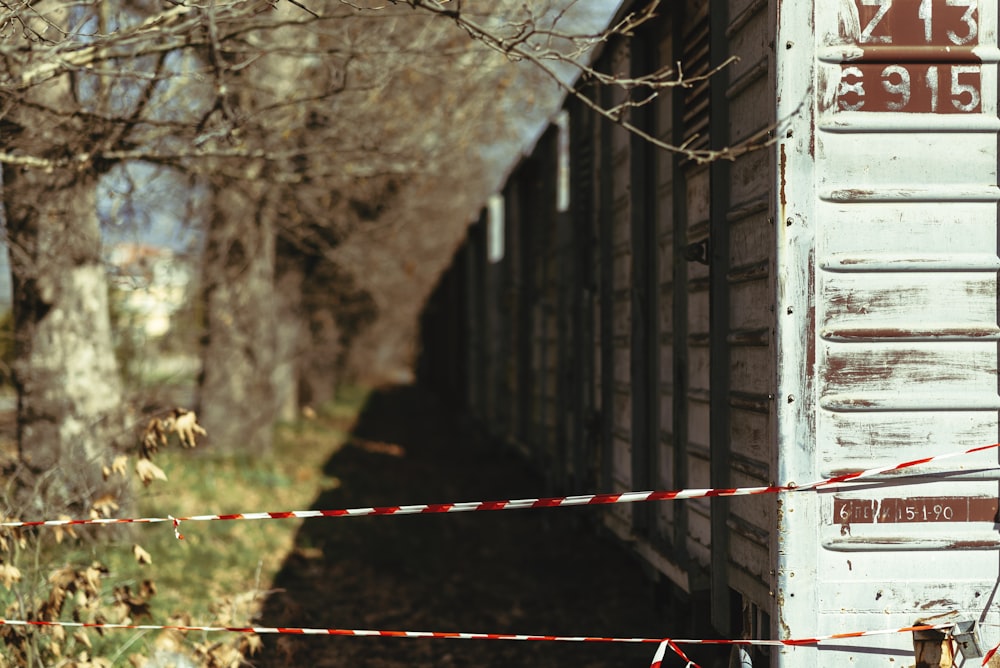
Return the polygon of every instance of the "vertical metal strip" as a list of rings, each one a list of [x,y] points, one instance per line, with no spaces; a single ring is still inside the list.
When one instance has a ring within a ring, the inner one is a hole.
[[[776,313],[775,318],[776,427],[774,479],[795,482],[816,474],[815,384],[816,334],[814,329],[816,168],[815,159],[815,15],[817,3],[777,2],[775,39],[776,115],[780,128],[776,145],[774,205],[777,212],[775,258]],[[819,541],[811,537],[817,536],[818,499],[807,495],[791,495],[777,499],[776,520],[771,546],[775,583],[775,612],[771,620],[774,638],[785,639],[816,628],[817,593],[816,576]],[[792,666],[801,661],[791,648],[781,647],[772,658],[772,666]]]
[[[593,379],[593,321],[589,306],[592,280],[591,256],[592,252],[592,192],[593,150],[592,113],[573,97],[568,101],[570,154],[569,168],[570,190],[569,233],[572,239],[571,326],[575,333],[570,359],[575,361],[575,374],[570,385],[574,410],[573,438],[570,444],[573,475],[568,488],[574,493],[582,493],[587,485],[587,445],[590,439],[588,416],[593,406],[590,396]]]
[[[603,492],[611,491],[613,407],[613,386],[614,382],[613,359],[613,323],[612,246],[613,205],[612,150],[611,146],[612,127],[609,121],[600,119],[600,157],[599,212],[600,291],[601,363],[601,402],[600,485]],[[611,104],[611,92],[605,86],[599,93],[600,102],[605,109]],[[607,61],[611,50],[605,50],[603,69],[609,69]]]
[[[570,439],[575,433],[574,424],[578,411],[574,387],[578,385],[578,378],[574,363],[579,360],[575,353],[580,331],[570,320],[575,312],[574,284],[575,286],[574,243],[569,209],[559,210],[558,204],[555,208],[556,233],[557,317],[556,324],[557,350],[555,464],[558,470],[556,490],[566,494],[572,468]],[[557,154],[557,194],[559,190],[565,137],[568,130],[564,124],[560,124]]]
[[[534,317],[531,331],[532,349],[537,351],[538,358],[532,364],[532,377],[535,405],[532,411],[535,417],[531,437],[532,456],[541,469],[546,481],[546,494],[551,492],[552,471],[548,468],[551,464],[548,456],[550,444],[547,424],[548,360],[548,320],[546,313],[549,307],[547,290],[548,286],[548,247],[549,227],[552,223],[548,197],[547,180],[555,178],[548,168],[548,142],[546,133],[539,142],[531,162],[531,181],[533,188],[532,197],[528,200],[533,203],[531,224],[532,246],[530,267],[533,311]]]
[[[632,484],[634,489],[647,489],[653,486],[652,472],[656,470],[655,461],[658,430],[656,426],[655,391],[658,386],[656,297],[658,293],[656,275],[655,193],[656,173],[653,150],[648,141],[633,135],[630,140],[631,226],[632,281],[631,292],[632,309],[630,367],[632,402]],[[654,43],[650,30],[635,35],[631,43],[630,65],[633,78],[654,71]],[[633,527],[640,534],[648,534],[652,521],[652,505],[637,503],[633,511]],[[650,103],[631,109],[632,123],[648,132],[653,131],[653,108]],[[643,98],[647,91],[632,91],[637,98]]]
[[[673,177],[673,314],[673,409],[674,459],[673,463],[674,477],[673,484],[676,489],[688,487],[687,463],[686,459],[688,434],[687,421],[687,351],[688,329],[687,270],[684,257],[687,235],[686,177],[681,157],[674,153],[672,163]],[[675,512],[674,541],[674,561],[683,567],[690,563],[686,544],[688,529],[687,506],[682,504]],[[672,144],[681,145],[684,140],[684,94],[676,89],[672,98]],[[681,62],[683,56],[685,3],[674,3],[676,7],[673,24],[673,63]]]
[[[710,478],[712,486],[718,488],[730,487],[731,432],[729,403],[730,383],[730,352],[727,339],[730,327],[728,274],[729,266],[729,232],[727,216],[730,204],[730,161],[716,160],[710,167],[710,233],[709,238],[710,284]],[[711,620],[715,628],[724,635],[732,634],[731,598],[729,588],[729,531],[728,527],[730,499],[712,498],[711,503]],[[709,131],[710,146],[716,150],[726,147],[730,141],[727,91],[729,80],[729,69],[723,69],[710,78]],[[710,0],[709,25],[710,44],[709,52],[710,68],[720,67],[729,55],[727,32],[728,20],[728,0]]]
[[[532,386],[531,379],[532,357],[532,314],[530,294],[531,276],[531,227],[528,223],[526,214],[530,208],[527,204],[526,169],[523,165],[517,174],[517,230],[519,262],[517,269],[517,304],[518,312],[517,353],[518,357],[517,378],[518,431],[517,437],[521,444],[528,443],[531,435],[531,404]]]

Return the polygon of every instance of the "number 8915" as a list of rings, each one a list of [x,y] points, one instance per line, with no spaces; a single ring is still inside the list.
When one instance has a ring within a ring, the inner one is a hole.
[[[911,64],[905,65],[860,64],[841,66],[841,76],[837,91],[837,109],[847,111],[934,113],[975,113],[981,111],[981,66],[964,64]]]

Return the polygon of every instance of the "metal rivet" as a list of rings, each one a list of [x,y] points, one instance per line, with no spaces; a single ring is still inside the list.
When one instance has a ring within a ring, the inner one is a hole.
[[[790,49],[793,48],[794,42],[790,41],[787,41],[785,47],[786,49]]]
[[[785,223],[786,221],[786,226],[791,226],[793,223],[794,222],[792,217],[787,217]]]
[[[787,396],[787,401],[789,404],[794,402],[796,400],[795,399],[794,395],[791,395],[791,394]]]
[[[793,307],[788,306],[786,310],[786,313],[790,315],[793,314]]]

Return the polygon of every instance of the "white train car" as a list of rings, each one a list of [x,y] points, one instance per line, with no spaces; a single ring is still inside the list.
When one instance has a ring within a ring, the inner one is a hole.
[[[467,350],[461,393],[491,436],[517,446],[545,471],[553,493],[800,484],[842,474],[1000,442],[1000,258],[998,164],[998,12],[996,0],[681,0],[661,3],[658,19],[630,39],[608,42],[595,64],[607,72],[633,75],[680,63],[689,77],[739,58],[704,81],[661,93],[652,104],[630,111],[630,122],[669,142],[719,150],[766,139],[765,148],[702,165],[656,149],[569,99],[564,120],[550,129],[505,185],[503,215],[493,206],[469,237],[461,305],[450,317],[463,319]],[[740,665],[908,667],[971,665],[1000,641],[1000,469],[997,448],[855,483],[785,494],[617,506],[602,513],[601,525],[627,542],[674,601],[692,606],[691,626],[663,630],[674,636],[705,632],[701,618],[731,638],[794,640],[929,624],[957,624],[934,632],[896,632],[808,645],[762,646],[734,651]],[[604,105],[621,99],[583,83],[580,90]]]

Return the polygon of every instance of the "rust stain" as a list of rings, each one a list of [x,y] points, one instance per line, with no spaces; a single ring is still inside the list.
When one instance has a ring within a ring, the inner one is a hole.
[[[963,541],[954,541],[949,544],[949,549],[993,549],[997,547],[998,543],[994,540],[967,540]]]
[[[894,373],[894,364],[901,362],[904,355],[895,353],[896,359],[874,359],[874,355],[855,354],[836,356],[830,356],[827,361],[824,378],[827,384],[840,384],[855,386],[875,381],[885,381],[891,379]]]
[[[914,258],[902,258],[896,261],[899,265],[938,262],[939,258],[925,257],[916,257]],[[845,198],[861,197],[873,195],[875,191],[860,189],[837,190],[837,193],[843,193]],[[862,265],[871,263],[871,259],[865,258],[842,258],[838,260],[839,264],[851,266],[856,265]]]
[[[808,147],[808,153],[811,159],[815,158],[816,128],[815,115],[816,111],[814,106],[810,106],[810,118],[809,129],[810,131]]]
[[[868,328],[862,329],[854,328],[841,330],[832,328],[824,332],[824,338],[839,340],[867,340],[871,341],[886,339],[922,339],[945,338],[985,339],[997,337],[1000,333],[1000,329],[974,328],[909,329],[893,328]]]
[[[943,45],[869,46],[864,47],[864,54],[853,62],[859,62],[877,64],[914,63],[925,63],[929,64],[940,63],[971,64],[981,64],[981,60],[970,46]]]
[[[784,218],[784,211],[787,201],[785,189],[786,187],[786,179],[787,157],[785,144],[781,144],[780,149],[780,156],[779,167],[780,177],[779,199],[782,209],[781,214],[781,218]]]
[[[923,610],[927,610],[936,607],[950,607],[958,605],[955,601],[948,599],[937,599],[937,600],[926,602],[918,607]]]
[[[806,331],[810,333],[806,338],[807,387],[811,393],[812,387],[812,380],[815,374],[816,350],[816,337],[813,335],[816,331],[815,279],[815,248],[810,248],[808,260],[807,294],[808,304]]]
[[[833,386],[855,390],[866,385],[883,384],[892,381],[894,386],[911,382],[936,383],[966,382],[982,373],[997,374],[996,368],[983,368],[982,360],[970,355],[967,362],[947,357],[932,351],[906,349],[850,352],[828,357],[822,376],[829,390]]]
[[[848,201],[856,199],[863,199],[874,195],[875,191],[870,189],[852,188],[838,190],[834,194],[834,198],[840,201]],[[842,262],[842,264],[852,264],[849,262]]]

